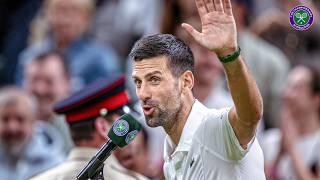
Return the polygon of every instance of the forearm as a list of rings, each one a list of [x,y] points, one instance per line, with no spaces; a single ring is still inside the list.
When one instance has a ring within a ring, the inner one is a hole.
[[[241,57],[232,62],[223,64],[227,76],[228,84],[235,106],[235,112],[236,118],[237,122],[230,122],[237,125],[233,126],[238,136],[239,140],[243,140],[242,143],[247,143],[255,133],[255,129],[258,122],[261,118],[263,109],[262,104],[262,98],[259,91],[255,81],[248,71],[247,67]]]

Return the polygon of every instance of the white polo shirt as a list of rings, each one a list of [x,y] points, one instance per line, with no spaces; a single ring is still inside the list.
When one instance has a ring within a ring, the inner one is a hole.
[[[265,180],[263,153],[256,138],[253,139],[246,150],[242,148],[228,120],[228,113],[230,108],[219,110],[213,109],[209,109],[196,100],[192,107],[192,109],[182,132],[178,146],[175,145],[167,135],[164,147],[164,173],[167,180],[238,180]]]

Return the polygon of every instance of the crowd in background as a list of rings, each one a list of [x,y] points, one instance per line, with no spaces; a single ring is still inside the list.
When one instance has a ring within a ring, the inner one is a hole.
[[[210,108],[220,108],[233,105],[232,99],[226,85],[223,68],[215,54],[197,44],[181,27],[181,22],[187,22],[200,30],[201,24],[194,0],[29,0],[2,0],[0,4],[0,173],[0,179],[9,179],[23,180],[35,175],[64,161],[70,150],[74,145],[69,128],[63,117],[55,114],[52,109],[53,105],[101,77],[106,78],[115,74],[127,74],[127,88],[131,96],[131,103],[137,112],[141,112],[131,77],[131,61],[128,55],[135,41],[143,36],[158,33],[168,33],[176,35],[187,43],[193,51],[195,60],[195,84],[193,92],[196,98]],[[264,115],[258,129],[257,136],[265,156],[265,171],[268,179],[311,179],[320,174],[320,13],[320,0],[282,0],[278,1],[246,0],[232,0],[238,31],[238,40],[244,58],[260,89],[264,102]],[[160,128],[150,129],[145,124],[145,129],[131,145],[116,153],[116,157],[124,167],[153,179],[162,179],[164,131]],[[289,25],[289,10],[298,5],[305,5],[311,9],[314,15],[314,22],[310,29],[299,32]],[[139,113],[137,117],[144,124],[143,114]]]

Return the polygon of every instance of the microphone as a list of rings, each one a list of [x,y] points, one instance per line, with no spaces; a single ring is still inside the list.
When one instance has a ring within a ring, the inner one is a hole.
[[[103,168],[104,162],[111,154],[114,150],[118,147],[122,148],[123,147],[130,143],[136,136],[141,129],[141,125],[132,115],[128,114],[124,114],[124,115],[114,122],[111,128],[108,133],[109,140],[103,145],[95,155],[89,162],[80,172],[77,176],[77,180],[87,180],[92,178],[95,177],[101,168]]]

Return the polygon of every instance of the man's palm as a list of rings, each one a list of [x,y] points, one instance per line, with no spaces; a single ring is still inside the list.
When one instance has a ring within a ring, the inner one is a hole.
[[[196,30],[191,26],[187,24],[182,25],[193,37],[199,44],[203,46],[212,51],[216,52],[218,55],[223,54],[223,52],[231,49],[235,49],[237,47],[237,43],[236,26],[234,18],[232,14],[231,5],[229,0],[224,0],[225,7],[222,6],[221,0],[215,0],[215,2],[211,1],[206,1],[205,5],[202,0],[196,0],[197,6],[200,16],[202,23],[202,31],[201,33]],[[212,8],[215,6],[217,8]]]

